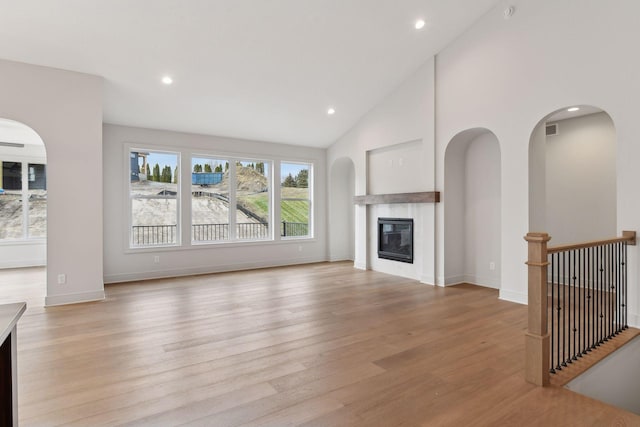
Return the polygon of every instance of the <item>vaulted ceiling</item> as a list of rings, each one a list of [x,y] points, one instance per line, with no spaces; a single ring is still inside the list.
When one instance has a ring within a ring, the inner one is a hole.
[[[47,0],[0,0],[0,58],[104,76],[104,121],[108,123],[208,134],[320,147],[329,146],[429,58],[438,52],[499,2],[494,0]],[[423,29],[415,30],[414,23],[421,18],[427,22]],[[165,74],[173,78],[173,84],[165,85],[160,81]],[[335,115],[326,114],[329,107],[335,108]]]

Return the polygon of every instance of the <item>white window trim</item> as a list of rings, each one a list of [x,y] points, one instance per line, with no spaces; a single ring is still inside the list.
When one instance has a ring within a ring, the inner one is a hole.
[[[309,166],[308,181],[309,199],[299,199],[287,198],[283,199],[280,191],[278,207],[283,200],[292,200],[309,201],[309,214],[308,235],[304,236],[279,236],[282,241],[315,240],[314,202],[315,178],[314,179],[315,171],[315,163],[311,160],[292,160],[282,159],[278,161],[281,168],[282,163],[289,164]],[[279,209],[280,214],[279,217],[279,223],[282,222],[281,210]],[[281,183],[279,179],[278,183],[278,187],[281,188]]]
[[[4,246],[14,244],[26,244],[46,242],[46,237],[31,237],[29,234],[29,199],[28,195],[29,173],[29,164],[41,164],[47,167],[46,158],[40,157],[34,157],[22,155],[2,155],[2,162],[12,162],[21,164],[22,221],[22,236],[14,239],[0,239],[0,244]]]
[[[143,196],[133,197],[131,194],[131,153],[135,151],[138,152],[154,152],[164,154],[171,154],[177,156],[177,165],[181,165],[182,154],[180,150],[174,151],[167,147],[150,144],[133,144],[129,143],[124,145],[124,166],[125,178],[124,183],[125,189],[124,193],[127,200],[125,204],[127,222],[127,226],[124,232],[125,252],[137,252],[141,250],[168,248],[174,249],[182,246],[181,195],[181,183],[182,174],[181,167],[178,168],[180,174],[177,187],[177,193],[175,197],[171,196]],[[176,200],[176,243],[152,245],[133,245],[132,228],[133,230],[132,209],[132,199],[165,199]]]
[[[229,162],[229,238],[225,240],[193,241],[191,232],[189,234],[190,245],[202,248],[211,245],[224,245],[253,243],[257,242],[262,243],[274,241],[274,216],[273,212],[274,208],[274,192],[273,194],[274,182],[275,160],[265,157],[249,157],[245,155],[230,154],[226,154],[218,152],[191,152],[189,160],[190,167],[189,174],[189,183],[191,178],[191,173],[194,158],[208,158],[216,160],[224,160]],[[236,162],[251,162],[253,163],[262,162],[269,165],[268,190],[267,194],[269,209],[268,219],[269,229],[269,233],[267,237],[263,238],[241,239],[237,237],[237,199]],[[193,225],[192,198],[191,192],[189,192],[191,199],[189,205],[189,226],[191,230]]]

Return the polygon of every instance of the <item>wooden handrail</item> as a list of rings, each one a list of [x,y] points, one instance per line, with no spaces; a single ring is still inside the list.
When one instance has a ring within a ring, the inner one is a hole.
[[[616,238],[593,241],[586,242],[573,244],[563,245],[552,247],[547,247],[547,254],[557,253],[572,250],[594,247],[609,244],[623,242],[627,242],[628,245],[636,245],[636,231],[622,231],[623,236]]]
[[[529,233],[524,237],[528,244],[528,259],[526,263],[528,267],[528,328],[525,338],[525,379],[529,382],[541,386],[549,385],[550,361],[550,337],[548,331],[548,276],[549,254],[623,242],[627,242],[628,245],[636,245],[636,231],[622,231],[622,237],[617,238],[551,247],[546,247],[551,237],[546,233]]]

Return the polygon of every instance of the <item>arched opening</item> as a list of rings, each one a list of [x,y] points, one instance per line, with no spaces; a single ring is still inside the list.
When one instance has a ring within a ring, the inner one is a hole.
[[[349,158],[344,157],[336,160],[331,167],[330,180],[330,211],[329,215],[330,225],[330,236],[329,240],[331,261],[348,260],[355,260],[355,213],[353,199],[355,192],[355,167],[353,161]]]
[[[544,117],[532,131],[529,147],[529,230],[547,232],[552,238],[552,245],[571,243],[609,238],[617,235],[616,147],[616,131],[611,117],[601,109],[590,106],[574,106],[557,110]]]
[[[443,197],[444,206],[445,278],[444,285],[468,283],[499,289],[501,284],[501,157],[498,138],[490,131],[481,127],[464,131],[456,135],[448,144],[445,154],[445,175]]]
[[[0,270],[3,274],[0,280],[0,302],[14,302],[18,300],[25,300],[42,305],[46,291],[46,271],[47,203],[47,183],[46,150],[43,140],[32,128],[20,122],[0,118]]]

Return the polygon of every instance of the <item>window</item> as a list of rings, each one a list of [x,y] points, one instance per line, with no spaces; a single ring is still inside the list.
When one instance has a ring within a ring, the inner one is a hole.
[[[34,238],[46,238],[47,210],[46,165],[40,164],[28,163],[28,236]]]
[[[129,154],[130,158],[130,219],[131,223],[130,234],[130,247],[139,247],[175,245],[179,244],[179,195],[178,176],[179,154],[175,153],[132,149]]]
[[[280,233],[283,238],[304,237],[311,237],[311,204],[312,196],[311,192],[312,184],[312,165],[307,163],[289,163],[281,162],[281,218]]]
[[[46,238],[47,193],[46,182],[46,165],[16,161],[9,161],[0,159],[1,170],[0,175],[0,240],[11,240],[33,238]]]
[[[249,240],[271,239],[271,203],[270,180],[271,162],[259,160],[241,160],[234,158],[211,156],[194,156],[191,160],[191,193],[192,243]]]
[[[240,240],[253,240],[270,238],[270,190],[269,180],[270,170],[270,163],[265,161],[237,161],[235,167],[235,191],[237,207],[236,216],[236,238]]]
[[[202,157],[193,157],[192,162],[191,184],[192,188],[191,208],[192,224],[192,242],[199,242],[223,241],[230,239],[229,226],[230,222],[229,195],[229,159]]]

